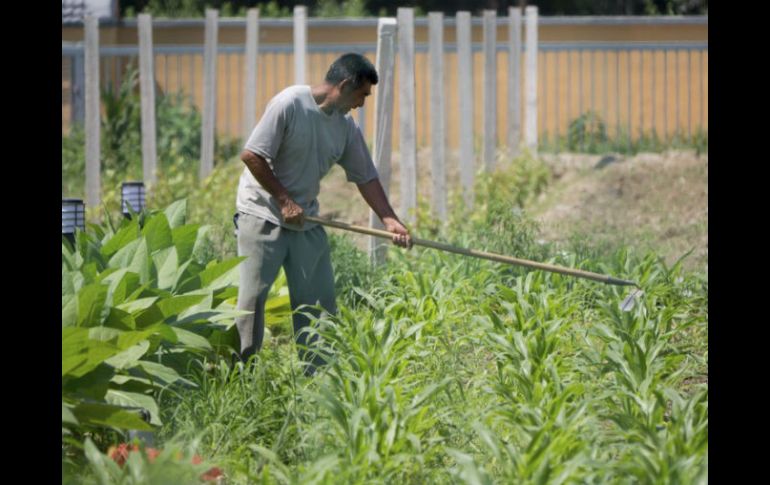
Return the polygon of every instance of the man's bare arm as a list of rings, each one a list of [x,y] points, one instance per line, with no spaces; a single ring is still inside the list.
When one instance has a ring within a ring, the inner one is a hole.
[[[243,150],[241,154],[241,159],[255,178],[278,202],[283,217],[285,222],[302,226],[304,221],[304,211],[290,196],[286,188],[281,184],[264,158],[248,150]]]
[[[393,242],[397,245],[408,248],[412,247],[412,240],[408,230],[399,220],[391,206],[378,178],[376,178],[366,183],[357,185],[360,193],[367,203],[382,221],[387,231],[397,234],[393,237]]]

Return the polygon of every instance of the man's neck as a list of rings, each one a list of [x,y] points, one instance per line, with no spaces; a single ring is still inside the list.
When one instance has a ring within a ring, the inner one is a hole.
[[[322,84],[311,87],[311,93],[316,103],[321,110],[328,115],[333,114],[336,109],[336,106],[332,105],[328,97],[328,95],[333,86],[324,83]]]

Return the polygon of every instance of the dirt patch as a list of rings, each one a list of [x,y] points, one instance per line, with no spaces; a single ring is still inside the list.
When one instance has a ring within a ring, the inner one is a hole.
[[[554,180],[530,210],[530,214],[541,222],[543,239],[562,243],[574,234],[584,234],[589,240],[614,244],[624,243],[640,251],[652,251],[663,256],[670,265],[692,248],[693,252],[683,263],[686,268],[707,271],[708,253],[708,155],[697,155],[693,150],[658,154],[645,153],[630,157],[617,156],[613,157],[563,154],[542,156],[553,172]]]
[[[542,240],[564,243],[576,234],[583,235],[589,242],[611,246],[626,244],[641,252],[652,251],[663,256],[670,265],[692,248],[693,252],[683,263],[688,270],[708,271],[708,156],[691,151],[672,151],[659,154],[644,153],[629,157],[574,154],[540,154],[552,172],[553,179],[546,190],[531,207],[526,208],[529,214],[542,224]],[[323,181],[320,195],[321,213],[358,225],[368,225],[369,209],[354,184],[347,183],[343,170],[336,166]],[[424,148],[418,155],[418,196],[426,202],[430,200],[430,151]],[[400,186],[398,154],[394,152],[390,191],[392,204],[400,217]],[[459,187],[457,153],[450,150],[447,154],[447,188]],[[366,248],[368,237],[348,233],[362,250]]]

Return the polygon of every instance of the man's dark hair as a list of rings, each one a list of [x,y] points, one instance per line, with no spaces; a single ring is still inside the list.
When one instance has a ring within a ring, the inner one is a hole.
[[[328,71],[325,78],[325,82],[335,85],[347,79],[351,79],[353,89],[357,89],[363,84],[364,80],[369,81],[372,85],[376,85],[378,81],[378,76],[375,68],[370,61],[360,54],[354,53],[348,53],[343,55],[333,62]]]

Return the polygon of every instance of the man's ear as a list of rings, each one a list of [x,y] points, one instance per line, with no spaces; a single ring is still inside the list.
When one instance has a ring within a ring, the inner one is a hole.
[[[340,92],[341,93],[348,91],[350,91],[352,87],[352,80],[349,78],[347,78],[343,80],[337,85]]]

